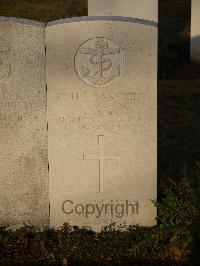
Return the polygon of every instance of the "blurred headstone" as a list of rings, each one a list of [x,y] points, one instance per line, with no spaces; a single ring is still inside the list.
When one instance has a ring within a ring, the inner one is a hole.
[[[23,224],[32,225],[39,227],[46,227],[49,223],[48,175],[47,134],[46,91],[45,68],[45,53],[44,24],[27,20],[11,18],[0,17],[0,225],[8,225],[14,227],[18,227]]]
[[[200,62],[200,0],[192,0],[192,6],[191,11],[192,9],[191,18],[191,58],[193,61],[197,61]]]
[[[147,20],[154,21],[158,22],[158,0],[88,0],[88,15],[91,16],[119,16],[132,17]]]

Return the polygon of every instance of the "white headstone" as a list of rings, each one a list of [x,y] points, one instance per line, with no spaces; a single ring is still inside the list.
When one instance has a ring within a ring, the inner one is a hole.
[[[65,223],[82,227],[87,227],[99,231],[103,227],[115,221],[117,225],[124,224],[138,224],[150,226],[155,224],[156,209],[150,200],[156,197],[157,184],[156,171],[157,162],[156,155],[157,94],[157,23],[140,21],[136,19],[111,17],[85,17],[77,19],[71,19],[50,23],[46,29],[48,102],[49,153],[50,195],[50,224],[57,228]]]
[[[0,226],[9,225],[13,227],[17,227],[23,224],[32,225],[40,227],[48,226],[49,221],[48,184],[47,132],[46,109],[46,91],[45,68],[45,53],[44,24],[20,19],[0,17],[0,22]]]
[[[191,58],[193,61],[197,61],[200,62],[200,0],[192,0],[192,6],[191,23]]]
[[[153,21],[158,21],[158,0],[88,0],[88,15],[91,16],[118,16],[131,17],[148,20]]]

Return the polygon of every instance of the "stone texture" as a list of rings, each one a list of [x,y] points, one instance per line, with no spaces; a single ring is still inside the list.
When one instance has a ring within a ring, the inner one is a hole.
[[[191,23],[191,58],[192,60],[200,62],[200,1],[198,0],[192,0],[192,6]]]
[[[9,225],[14,228],[21,226],[23,223],[40,227],[48,226],[49,222],[48,183],[47,135],[46,106],[45,54],[44,25],[40,23],[18,19],[1,17],[0,20],[0,225]]]
[[[121,16],[138,18],[153,21],[158,21],[158,0],[88,0],[88,15],[91,16]]]
[[[156,128],[157,102],[156,90],[157,86],[157,26],[136,20],[109,18],[90,18],[85,18],[64,20],[50,23],[46,29],[47,61],[48,111],[49,147],[50,217],[50,225],[57,228],[65,223],[82,227],[88,227],[98,231],[104,226],[114,222],[118,225],[123,224],[138,224],[151,226],[155,224],[156,209],[150,200],[156,197],[157,184],[156,171],[157,161],[156,154],[157,132]]]

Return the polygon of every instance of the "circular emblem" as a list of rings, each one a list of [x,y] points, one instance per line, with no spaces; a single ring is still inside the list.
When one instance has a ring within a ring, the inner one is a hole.
[[[114,81],[120,77],[124,70],[124,57],[122,52],[120,48],[117,44],[110,40],[104,37],[99,37],[97,38],[89,39],[80,46],[76,53],[75,58],[75,69],[78,76],[86,83],[93,86],[100,87],[105,87],[110,85]]]

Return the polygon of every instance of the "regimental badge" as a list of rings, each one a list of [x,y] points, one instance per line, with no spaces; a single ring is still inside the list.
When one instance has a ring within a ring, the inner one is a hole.
[[[118,45],[112,41],[104,37],[99,37],[97,38],[89,39],[80,46],[77,51],[75,57],[75,69],[77,74],[83,81],[89,85],[92,85],[98,87],[103,87],[108,86],[115,80],[120,77],[124,69],[124,56],[122,51]]]

